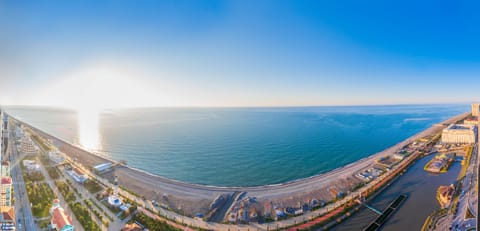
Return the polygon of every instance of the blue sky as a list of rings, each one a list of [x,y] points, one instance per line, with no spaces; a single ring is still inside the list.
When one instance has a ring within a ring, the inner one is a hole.
[[[102,99],[98,107],[133,106],[137,101],[142,106],[277,106],[300,105],[335,105],[468,102],[479,100],[480,74],[480,24],[479,3],[464,1],[324,1],[179,1],[0,1],[0,104],[34,104],[66,106],[92,100],[91,94]],[[109,74],[108,79],[95,82],[97,87],[90,86],[95,78],[102,78]]]

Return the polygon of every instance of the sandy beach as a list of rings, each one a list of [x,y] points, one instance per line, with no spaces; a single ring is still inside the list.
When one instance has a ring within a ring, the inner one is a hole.
[[[200,185],[176,181],[125,166],[118,166],[111,172],[104,175],[104,177],[112,179],[114,175],[118,176],[120,185],[132,191],[149,199],[161,200],[164,193],[169,194],[169,207],[185,209],[188,215],[194,212],[206,212],[210,203],[218,196],[222,194],[231,194],[234,192],[245,192],[247,196],[254,197],[259,201],[270,201],[278,203],[297,202],[299,201],[306,202],[312,198],[319,198],[327,201],[332,198],[321,198],[329,196],[328,189],[332,187],[342,187],[342,181],[346,184],[344,187],[349,187],[349,183],[360,181],[353,176],[354,173],[373,164],[375,159],[387,155],[392,154],[401,149],[408,144],[420,138],[438,133],[445,127],[444,124],[448,124],[460,120],[469,114],[465,113],[446,120],[410,137],[383,151],[340,168],[324,173],[307,178],[274,185],[270,185],[249,187],[223,187]],[[55,145],[63,152],[87,168],[103,163],[113,161],[89,152],[44,132],[30,125],[23,123],[45,138],[52,139]]]

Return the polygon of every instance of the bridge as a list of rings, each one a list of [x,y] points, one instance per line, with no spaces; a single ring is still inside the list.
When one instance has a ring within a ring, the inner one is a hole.
[[[407,197],[405,194],[402,194],[397,197],[384,211],[380,213],[378,217],[367,226],[363,231],[374,231],[379,230],[379,229],[388,219],[397,209],[400,205],[400,204],[404,202]]]
[[[365,203],[365,199],[363,198],[358,198],[360,199],[356,199],[355,202],[356,202],[361,205],[362,205],[367,208],[376,213],[379,215],[382,215],[382,212],[369,205]]]

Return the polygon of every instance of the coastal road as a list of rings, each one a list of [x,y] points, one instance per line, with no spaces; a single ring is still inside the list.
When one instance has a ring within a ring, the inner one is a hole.
[[[465,176],[463,180],[461,189],[461,193],[457,207],[458,211],[454,214],[453,221],[449,224],[455,230],[468,230],[472,227],[476,227],[476,219],[470,218],[466,218],[467,211],[472,211],[477,212],[471,206],[470,200],[477,198],[476,195],[475,183],[477,167],[477,147],[475,147],[471,155],[471,159]]]
[[[351,175],[361,169],[371,166],[376,158],[393,153],[409,143],[414,141],[419,138],[437,133],[444,127],[438,126],[433,126],[383,151],[344,167],[330,172],[305,179],[276,185],[261,186],[255,187],[222,187],[206,186],[191,184],[175,181],[146,173],[138,170],[126,167],[121,167],[116,174],[119,174],[120,184],[125,186],[148,198],[152,197],[152,191],[161,191],[191,201],[191,199],[212,199],[220,193],[228,193],[234,191],[240,191],[249,193],[249,196],[265,199],[273,200],[291,197],[296,194],[323,188],[336,183],[335,179],[341,179]],[[297,224],[302,221],[334,209],[340,206],[348,200],[352,199],[355,195],[351,194],[345,198],[323,208],[298,217],[269,224],[264,224],[252,223],[249,225],[236,225],[232,226],[223,224],[206,222],[177,214],[171,211],[159,208],[158,210],[161,214],[174,219],[179,222],[183,221],[188,224],[216,230],[253,230],[280,227]],[[40,135],[47,138],[51,138],[61,144],[61,150],[71,157],[77,165],[92,166],[98,164],[112,161],[88,152],[59,139],[29,125],[25,124]],[[127,192],[120,190],[121,194],[134,199],[142,206],[151,207],[150,203],[142,203],[141,199]],[[459,115],[448,120],[452,122],[464,117],[466,114]],[[96,177],[100,181],[108,186],[112,185],[107,180]],[[93,176],[86,168],[81,168],[86,172]],[[366,187],[359,190],[360,191],[366,190]],[[379,181],[387,174],[381,176]]]
[[[475,155],[475,158],[472,158],[472,163],[473,167],[472,174],[473,174],[470,181],[470,191],[471,195],[468,199],[468,204],[471,211],[474,216],[477,217],[478,215],[478,207],[477,209],[478,201],[478,194],[476,189],[478,170],[478,157],[479,159],[478,152],[478,143],[473,150],[473,155]]]
[[[369,166],[379,157],[393,153],[400,148],[409,143],[421,137],[441,131],[442,126],[433,126],[383,151],[338,169],[322,174],[300,180],[287,182],[281,184],[250,187],[220,187],[191,184],[177,181],[153,175],[127,166],[116,169],[116,175],[118,175],[120,184],[127,188],[134,189],[136,193],[151,199],[157,196],[156,192],[167,193],[190,203],[202,200],[209,200],[213,201],[219,194],[226,193],[231,193],[236,191],[243,192],[247,192],[249,197],[255,197],[260,200],[264,199],[271,200],[279,200],[319,189],[329,187],[338,183],[336,180],[352,176],[355,172],[363,169]],[[46,133],[26,123],[20,122],[31,129],[38,134],[48,139],[52,139],[53,143],[63,152],[67,154],[72,159],[84,166],[89,167],[99,164],[109,162],[116,163],[115,161],[89,152],[56,137]],[[455,117],[443,122],[446,123],[453,122],[467,115],[463,114]]]
[[[71,186],[76,188],[78,192],[81,192],[82,198],[78,198],[78,202],[82,204],[85,208],[91,211],[91,216],[93,221],[103,230],[121,230],[124,224],[107,208],[100,202],[95,202],[100,206],[114,219],[110,224],[108,228],[104,225],[101,219],[93,215],[92,209],[87,206],[84,201],[86,199],[93,201],[97,201],[91,193],[86,190],[84,186],[79,184],[74,180],[72,180],[73,184]],[[59,191],[54,181],[50,176],[47,171],[43,163],[36,158],[37,163],[40,163],[42,173],[45,177],[47,183],[53,191],[56,196],[60,201],[62,207],[72,219],[72,222],[76,230],[80,231],[84,230],[83,226],[80,224],[75,215],[61,193]],[[47,150],[45,150],[43,145],[40,145],[37,141],[33,141],[38,145],[40,151],[42,155],[47,155]],[[63,172],[59,174],[61,174],[62,178],[65,177]],[[69,162],[74,166],[76,164]]]
[[[13,141],[13,137],[10,135],[8,149],[11,153],[11,175],[13,183],[15,202],[14,206],[17,219],[17,228],[19,230],[37,230],[37,227],[34,221],[33,215],[31,211],[30,204],[26,191],[24,182],[20,167],[21,155],[17,151],[17,149]],[[19,219],[21,223],[18,223]]]
[[[53,191],[55,196],[60,200],[60,205],[71,218],[72,219],[72,223],[76,230],[80,231],[84,231],[84,229],[73,212],[63,196],[59,191],[56,185],[54,180],[49,175],[44,164],[40,161],[38,157],[34,160],[40,165],[40,169],[45,178],[46,182]],[[90,193],[86,194],[86,190],[83,186],[80,190],[81,190],[83,197],[78,200],[85,208],[91,210],[87,207],[83,201],[85,199],[92,199]],[[107,230],[107,227],[104,227],[103,222],[91,213],[90,214],[93,221],[97,223],[99,227],[103,230]],[[47,155],[47,151],[45,150],[43,146],[34,141],[39,148],[39,152],[44,155]],[[64,177],[63,173],[58,173],[63,177]],[[84,196],[87,195],[87,197]]]

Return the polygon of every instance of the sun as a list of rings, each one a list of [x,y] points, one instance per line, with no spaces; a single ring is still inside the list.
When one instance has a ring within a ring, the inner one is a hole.
[[[100,117],[102,110],[116,108],[135,107],[152,104],[157,98],[154,92],[146,81],[142,80],[140,72],[136,72],[129,68],[121,65],[103,64],[97,64],[84,67],[69,73],[55,82],[49,83],[38,96],[38,100],[44,100],[52,102],[52,105],[72,109],[77,112],[78,120],[78,144],[90,151],[97,151],[101,149],[102,138],[99,131],[100,121]]]
[[[154,105],[158,102],[160,91],[156,90],[157,86],[151,81],[147,81],[142,72],[125,65],[100,64],[86,66],[76,69],[61,76],[55,81],[50,82],[41,89],[40,93],[36,94],[37,101],[44,102],[50,102],[51,105],[73,109],[80,112],[97,112],[103,109],[117,108],[136,107]]]
[[[138,81],[136,81],[132,75],[127,72],[121,70],[110,68],[96,68],[94,69],[88,69],[84,72],[79,74],[77,78],[81,78],[83,82],[83,93],[77,98],[75,107],[80,111],[89,110],[98,110],[106,108],[125,107],[134,105],[144,95],[147,87],[143,85]]]

